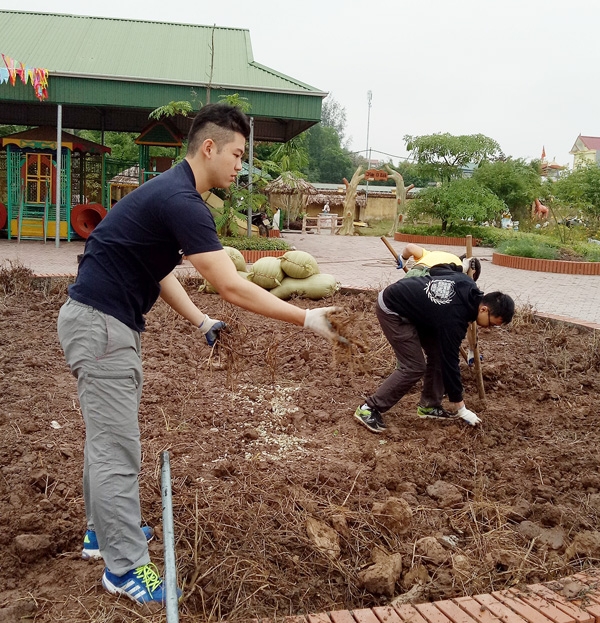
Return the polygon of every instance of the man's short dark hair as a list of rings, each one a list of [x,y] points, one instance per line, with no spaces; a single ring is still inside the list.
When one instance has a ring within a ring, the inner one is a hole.
[[[476,282],[481,274],[481,264],[479,259],[471,256],[470,261],[470,267],[473,271],[472,279]],[[465,254],[460,256],[461,261],[462,260],[466,259],[467,255]]]
[[[247,139],[250,133],[250,125],[248,117],[238,107],[222,103],[203,106],[194,119],[188,135],[188,142],[187,153],[192,156],[196,153],[202,143],[209,138],[215,142],[219,151],[222,147],[233,139],[233,133],[239,133]]]
[[[502,319],[504,325],[510,323],[514,315],[515,307],[514,301],[510,296],[499,291],[495,291],[484,295],[480,303],[487,306],[491,315]]]

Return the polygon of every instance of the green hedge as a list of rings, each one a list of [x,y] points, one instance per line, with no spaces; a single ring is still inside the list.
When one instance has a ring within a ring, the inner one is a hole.
[[[495,227],[486,227],[463,225],[450,227],[446,232],[442,233],[440,225],[434,226],[404,225],[398,230],[401,233],[425,236],[458,237],[463,237],[470,234],[474,239],[479,241],[479,246],[496,248],[503,240],[511,238],[517,233],[510,230],[502,229]]]
[[[250,237],[224,237],[220,238],[222,244],[239,250],[289,250],[290,246],[287,242],[279,238],[268,238],[254,236]]]
[[[600,261],[600,245],[592,243],[577,241],[566,243],[560,241],[548,230],[536,230],[530,233],[494,227],[466,226],[462,225],[453,227],[447,231],[444,235],[461,237],[470,234],[478,243],[480,247],[490,247],[496,249],[502,254],[541,259],[565,259],[595,262]],[[440,226],[407,226],[400,228],[401,233],[428,236],[443,236]]]
[[[498,252],[507,255],[541,259],[559,259],[560,253],[559,245],[534,238],[528,235],[512,238],[512,240],[504,240],[497,248]]]

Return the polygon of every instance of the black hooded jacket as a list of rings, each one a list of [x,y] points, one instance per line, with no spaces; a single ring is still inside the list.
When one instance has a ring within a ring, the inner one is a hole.
[[[447,266],[441,265],[432,268],[428,276],[402,279],[383,290],[383,301],[387,308],[415,325],[419,333],[435,334],[439,341],[445,390],[451,402],[461,402],[463,392],[459,363],[459,353],[460,345],[466,334],[469,323],[476,320],[479,307],[483,294],[470,277]]]

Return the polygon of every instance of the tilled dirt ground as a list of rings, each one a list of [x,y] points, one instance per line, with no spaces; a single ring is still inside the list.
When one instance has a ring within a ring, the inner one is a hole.
[[[361,341],[351,356],[304,330],[237,310],[213,295],[199,294],[190,282],[187,286],[202,309],[231,325],[218,354],[211,353],[202,336],[160,302],[149,315],[143,342],[145,382],[140,421],[143,444],[143,468],[140,477],[144,521],[158,532],[150,547],[153,560],[163,569],[160,453],[170,451],[179,580],[184,589],[180,621],[238,620],[373,606],[404,599],[423,601],[483,592],[565,576],[598,563],[600,499],[598,402],[600,355],[597,334],[537,320],[523,309],[509,328],[479,331],[487,401],[479,400],[473,371],[463,367],[467,404],[484,419],[480,427],[417,418],[418,387],[386,415],[387,433],[372,434],[351,418],[356,406],[391,372],[395,361],[374,317],[375,294],[336,295],[332,301],[294,303],[304,307],[336,303],[346,310],[348,327]],[[65,298],[65,284],[55,283],[51,291],[30,280],[25,270],[0,270],[1,409],[0,414],[0,621],[160,621],[165,617],[106,594],[99,584],[103,565],[79,559],[85,525],[81,486],[84,431],[75,388],[58,344],[55,326],[59,308]]]

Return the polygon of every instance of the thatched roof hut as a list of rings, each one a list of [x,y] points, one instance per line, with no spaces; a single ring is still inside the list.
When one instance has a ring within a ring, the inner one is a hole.
[[[269,197],[269,201],[272,208],[281,207],[287,212],[287,225],[289,230],[290,220],[295,220],[310,200],[309,198],[317,194],[316,189],[310,183],[303,179],[295,176],[289,172],[286,172],[265,186],[264,191]]]
[[[289,173],[283,174],[265,186],[264,190],[267,194],[288,195],[312,195],[317,194],[317,190],[310,183],[303,179],[296,177]]]

